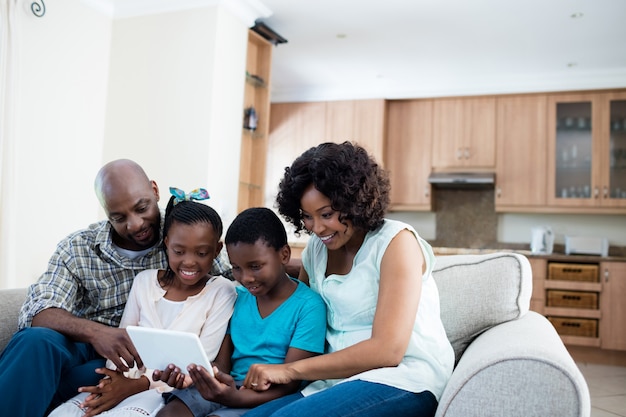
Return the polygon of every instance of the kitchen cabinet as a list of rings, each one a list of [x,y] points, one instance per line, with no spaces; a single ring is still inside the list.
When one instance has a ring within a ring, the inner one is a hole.
[[[617,350],[626,350],[626,330],[624,332],[626,320],[626,305],[623,300],[626,300],[626,262],[603,262],[599,264],[603,289],[602,290],[602,296],[600,301],[602,316],[600,324],[601,346],[604,349]]]
[[[364,147],[379,163],[384,165],[383,154],[385,115],[385,100],[365,100],[322,102],[272,103],[271,110],[267,159],[267,170],[264,177],[265,189],[264,206],[273,207],[278,185],[284,173],[284,168],[290,165],[304,151],[323,142],[336,142],[353,141]]]
[[[332,101],[326,102],[325,123],[325,133],[324,140],[333,142],[353,141],[367,149],[376,159],[379,163],[383,164],[383,141],[385,125],[385,100],[381,99],[366,100]]]
[[[304,102],[302,103],[274,103],[271,107],[271,113],[269,135],[269,147],[267,155],[267,170],[265,176],[265,189],[264,206],[273,208],[279,183],[283,176],[285,167],[290,166],[296,157],[311,147],[315,146],[324,141],[325,133],[325,124],[326,104],[322,102]]]
[[[570,212],[611,213],[626,213],[626,91],[549,95],[548,103],[548,204]]]
[[[473,97],[471,98],[457,98],[435,99],[433,111],[433,133],[432,166],[436,169],[449,168],[494,169],[495,165],[496,137],[496,99],[492,97]]]
[[[497,147],[495,202],[495,211],[531,211],[537,208],[542,208],[546,206],[547,143],[546,139],[547,99],[546,95],[518,95],[497,98]]]
[[[385,166],[389,172],[391,187],[390,198],[391,210],[431,211],[432,207],[431,200],[431,186],[428,181],[428,177],[431,171],[432,123],[433,104],[432,100],[399,100],[387,102],[387,127],[384,153],[385,157]]]
[[[587,259],[583,262],[561,256],[554,259],[548,257],[529,257],[533,274],[533,291],[531,299],[531,309],[547,316],[560,334],[566,345],[593,347],[607,350],[626,351],[626,333],[623,326],[626,321],[626,261],[595,261]]]
[[[250,207],[262,205],[263,201],[266,160],[266,155],[268,147],[268,134],[270,115],[270,83],[272,48],[272,44],[253,31],[249,29],[248,37],[244,98],[244,109],[242,113],[242,130],[239,175],[238,212]],[[254,109],[254,114],[250,114],[251,109]]]
[[[533,279],[533,286],[530,304],[530,310],[534,311],[541,314],[544,314],[545,300],[545,294],[544,283],[547,278],[547,260],[542,258],[534,258],[530,257],[529,260],[531,267]]]
[[[599,302],[605,295],[600,280],[598,263],[585,263],[573,261],[568,262],[560,261],[547,261],[548,269],[547,278],[544,282],[545,296],[545,306],[543,312],[554,326],[566,345],[601,347],[601,334],[599,330],[603,317]]]

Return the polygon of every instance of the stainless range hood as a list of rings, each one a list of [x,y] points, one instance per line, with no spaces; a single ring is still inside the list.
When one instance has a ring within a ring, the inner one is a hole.
[[[429,183],[438,188],[470,189],[493,188],[495,183],[495,173],[457,172],[432,172],[429,177]]]

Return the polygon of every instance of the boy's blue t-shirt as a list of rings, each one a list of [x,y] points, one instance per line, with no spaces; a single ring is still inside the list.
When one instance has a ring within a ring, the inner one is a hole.
[[[248,290],[241,286],[237,286],[238,295],[228,331],[231,336],[234,348],[231,360],[232,366],[231,374],[236,381],[242,381],[251,365],[257,363],[266,363],[270,364],[283,363],[289,347],[317,353],[323,353],[325,346],[326,324],[326,307],[320,296],[303,283],[292,278],[298,285],[294,293],[266,318],[261,318],[257,306],[256,297],[250,294]]]

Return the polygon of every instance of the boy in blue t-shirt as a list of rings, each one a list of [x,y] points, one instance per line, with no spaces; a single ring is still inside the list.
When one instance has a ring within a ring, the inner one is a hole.
[[[325,352],[326,310],[323,300],[303,283],[288,276],[285,271],[291,253],[283,224],[273,211],[266,208],[252,208],[244,211],[237,216],[226,233],[225,242],[235,280],[242,285],[237,288],[238,296],[227,333],[214,364],[215,378],[200,366],[188,366],[189,376],[185,378],[177,367],[155,372],[153,378],[162,380],[179,389],[163,394],[166,405],[158,412],[157,417],[180,416],[198,417],[211,416],[232,417],[241,415],[251,408],[287,394],[295,392],[300,388],[300,380],[282,385],[274,385],[267,391],[257,391],[240,387],[250,366],[255,363],[287,363]]]

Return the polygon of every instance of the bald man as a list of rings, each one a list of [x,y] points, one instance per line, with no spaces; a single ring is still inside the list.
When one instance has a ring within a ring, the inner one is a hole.
[[[100,169],[94,183],[95,191],[108,219],[71,234],[60,242],[49,261],[47,270],[29,289],[27,299],[20,312],[19,329],[0,357],[0,390],[3,394],[3,408],[13,416],[43,416],[57,405],[75,395],[78,387],[97,385],[102,376],[94,372],[95,368],[104,367],[105,358],[112,360],[120,370],[126,370],[136,362],[141,365],[137,354],[125,330],[118,327],[133,280],[137,273],[146,269],[165,269],[167,261],[161,246],[162,217],[158,206],[159,192],[157,184],[149,179],[142,168],[133,161],[123,159],[110,162]],[[230,276],[230,265],[223,254],[214,261],[212,274]]]

